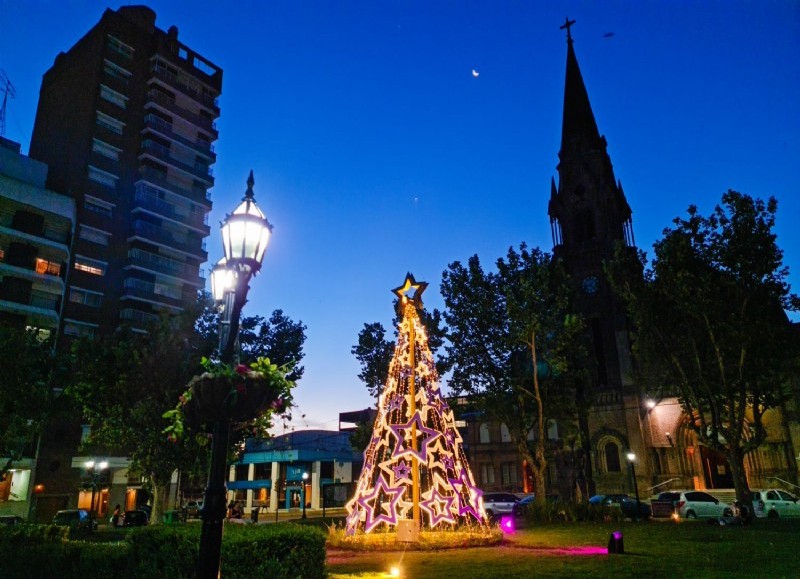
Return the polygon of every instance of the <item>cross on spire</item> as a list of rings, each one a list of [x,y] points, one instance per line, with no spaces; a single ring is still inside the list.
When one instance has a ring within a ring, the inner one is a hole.
[[[566,29],[567,33],[567,39],[568,43],[572,43],[572,38],[571,34],[570,27],[575,24],[576,20],[570,20],[567,16],[564,24],[560,26],[560,29]]]

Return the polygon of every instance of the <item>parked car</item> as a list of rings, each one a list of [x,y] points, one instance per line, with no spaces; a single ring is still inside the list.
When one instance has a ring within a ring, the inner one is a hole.
[[[733,516],[733,509],[730,505],[717,499],[708,493],[701,491],[667,491],[659,494],[657,500],[660,501],[672,501],[674,508],[674,512],[673,517],[677,519],[718,518],[722,516]]]
[[[123,517],[123,521],[122,525],[126,527],[137,526],[144,526],[148,524],[148,514],[143,510],[132,510],[130,511],[125,511]]]
[[[753,506],[756,517],[763,518],[800,517],[800,503],[797,498],[785,491],[777,489],[752,491],[753,502]]]
[[[527,508],[535,502],[535,495],[532,494],[524,497],[514,504],[513,509],[513,513],[517,516],[521,516]]]
[[[494,517],[498,515],[513,513],[515,504],[520,501],[519,497],[511,493],[497,492],[492,492],[483,494],[484,509],[488,517]]]
[[[84,509],[69,509],[58,511],[54,517],[53,522],[54,525],[67,526],[73,529],[79,529],[88,530],[93,528],[97,529],[97,521],[91,519],[89,513]]]
[[[187,517],[198,517],[203,507],[203,501],[189,500],[186,505]]]
[[[0,525],[6,525],[10,526],[17,525],[25,523],[25,519],[17,515],[0,515]]]
[[[639,501],[637,510],[637,503],[636,499],[626,494],[609,494],[605,495],[595,495],[588,500],[589,504],[595,506],[601,506],[618,507],[626,517],[633,519],[641,519],[645,520],[649,519],[652,513],[650,505],[640,500]]]

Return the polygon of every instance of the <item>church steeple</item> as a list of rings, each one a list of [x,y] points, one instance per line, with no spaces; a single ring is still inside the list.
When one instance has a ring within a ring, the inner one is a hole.
[[[575,149],[587,146],[599,147],[602,142],[589,100],[587,92],[575,54],[571,35],[568,39],[568,48],[565,83],[562,129],[561,156],[571,153],[576,153]]]
[[[594,269],[597,274],[602,268],[602,261],[612,257],[617,242],[633,247],[631,211],[614,173],[606,148],[606,139],[599,132],[575,53],[570,27],[576,22],[568,19],[561,28],[567,30],[567,54],[562,125],[561,149],[559,153],[558,186],[552,190],[548,209],[553,232],[554,255],[566,260],[574,276],[581,270]],[[576,263],[577,254],[581,255],[583,264]],[[573,254],[573,260],[566,259],[568,254]]]

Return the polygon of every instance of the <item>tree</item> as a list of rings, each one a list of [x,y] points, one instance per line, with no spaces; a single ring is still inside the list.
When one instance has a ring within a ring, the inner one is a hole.
[[[72,347],[73,375],[65,393],[82,408],[83,418],[90,427],[90,434],[83,444],[83,449],[119,452],[130,457],[130,470],[147,478],[152,488],[153,496],[152,522],[159,523],[166,498],[166,492],[175,469],[190,470],[204,460],[205,452],[201,450],[198,439],[193,437],[169,441],[163,433],[164,423],[162,416],[165,409],[173,405],[199,367],[193,346],[194,316],[190,313],[175,317],[164,317],[147,327],[147,334],[134,333],[124,327],[102,340],[77,340]]]
[[[247,364],[261,357],[269,358],[271,362],[280,366],[287,365],[292,365],[292,370],[287,379],[294,382],[300,380],[304,372],[304,368],[299,364],[304,356],[303,347],[306,337],[305,332],[307,328],[301,321],[295,322],[285,315],[281,309],[275,309],[267,321],[262,316],[244,317],[241,322],[239,336],[241,362]]]
[[[576,362],[582,349],[580,337],[582,329],[580,318],[570,313],[570,285],[564,269],[547,254],[522,244],[518,253],[511,247],[506,257],[497,260],[497,273],[484,272],[477,256],[471,257],[465,266],[458,262],[451,263],[443,274],[442,291],[446,306],[443,318],[449,327],[447,353],[453,371],[449,385],[455,392],[467,394],[490,417],[505,424],[518,451],[532,469],[538,501],[545,501],[545,475],[547,467],[546,429],[551,420],[572,420],[574,412],[573,380],[580,367]],[[534,442],[528,441],[528,435],[535,428]]]
[[[6,361],[0,374],[0,480],[4,479],[7,473],[22,456],[33,456],[36,437],[40,432],[50,404],[51,377],[58,366],[50,340],[42,340],[36,330],[24,330],[0,325],[0,357]]]
[[[361,364],[361,371],[357,376],[365,385],[371,396],[377,399],[382,391],[388,375],[390,363],[393,356],[396,342],[397,330],[395,329],[395,341],[386,340],[386,330],[380,322],[366,323],[358,335],[358,343],[351,348],[351,352]],[[428,346],[435,355],[444,345],[447,329],[442,324],[442,313],[436,309],[429,313],[424,310],[420,311],[419,315],[428,337]],[[448,370],[447,360],[437,353],[435,365],[440,376]],[[399,302],[395,301],[395,317],[393,321],[395,328],[400,327],[401,315],[398,306]]]
[[[361,364],[361,371],[358,376],[365,384],[370,395],[377,400],[381,392],[388,375],[389,365],[393,355],[394,343],[385,339],[386,331],[381,323],[375,322],[368,324],[364,323],[364,328],[358,333],[358,344],[352,347],[351,352]]]
[[[797,361],[796,343],[784,310],[797,310],[800,302],[790,290],[780,248],[773,233],[777,203],[772,197],[767,202],[730,190],[709,216],[701,216],[695,206],[689,206],[687,219],[675,218],[674,224],[654,246],[654,258],[642,276],[636,274],[639,266],[619,255],[609,269],[610,280],[626,302],[635,328],[633,347],[638,364],[651,384],[666,395],[677,395],[689,425],[700,443],[723,454],[730,464],[738,501],[750,503],[743,458],[765,441],[764,411],[779,407],[789,394],[792,367]],[[640,254],[641,265],[647,266],[646,257]]]

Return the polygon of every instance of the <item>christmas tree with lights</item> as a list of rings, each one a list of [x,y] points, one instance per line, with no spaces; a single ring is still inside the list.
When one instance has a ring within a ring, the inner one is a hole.
[[[400,530],[409,529],[412,535],[422,528],[433,529],[442,524],[454,525],[474,519],[482,523],[485,519],[481,491],[476,486],[462,446],[462,438],[456,427],[453,411],[441,394],[438,375],[428,343],[426,331],[418,313],[422,308],[421,296],[427,286],[426,282],[418,282],[409,272],[403,285],[392,291],[399,297],[402,315],[398,330],[398,338],[386,383],[379,399],[372,437],[364,453],[364,465],[357,484],[355,495],[347,505],[347,534],[354,534],[362,528],[367,533],[383,525],[396,527]]]

